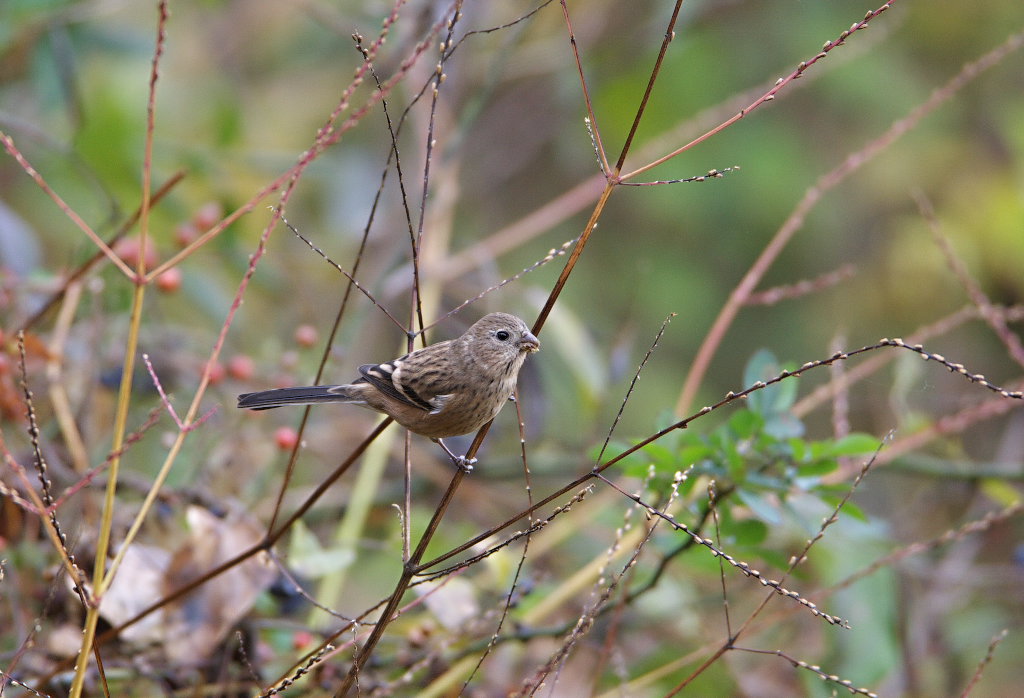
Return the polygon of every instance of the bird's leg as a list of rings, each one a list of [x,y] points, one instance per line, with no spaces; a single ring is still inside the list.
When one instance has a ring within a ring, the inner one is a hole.
[[[467,459],[464,455],[456,456],[444,443],[442,439],[439,438],[434,440],[445,452],[449,456],[456,467],[465,472],[471,472],[475,463],[478,462],[476,458]]]

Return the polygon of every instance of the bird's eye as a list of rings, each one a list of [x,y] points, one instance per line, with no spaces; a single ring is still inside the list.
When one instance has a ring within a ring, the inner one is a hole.
[[[496,331],[495,336],[498,340],[503,342],[508,341],[511,336],[509,332],[504,330],[501,330],[497,332]]]

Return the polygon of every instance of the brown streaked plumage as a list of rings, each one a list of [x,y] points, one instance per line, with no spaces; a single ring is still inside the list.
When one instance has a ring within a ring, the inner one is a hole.
[[[359,366],[360,377],[351,384],[286,388],[239,395],[238,407],[258,410],[290,405],[336,402],[355,404],[387,414],[411,431],[436,440],[475,431],[494,418],[513,393],[519,372],[527,355],[539,349],[539,342],[521,318],[505,313],[492,313],[480,319],[458,338],[437,343],[385,363]]]

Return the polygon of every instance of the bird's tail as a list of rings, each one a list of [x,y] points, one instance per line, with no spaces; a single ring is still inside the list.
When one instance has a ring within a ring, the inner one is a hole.
[[[238,396],[237,408],[260,410],[292,405],[303,405],[332,402],[353,403],[364,403],[363,399],[353,394],[348,385],[337,385],[333,386],[316,386],[283,388],[244,394]]]

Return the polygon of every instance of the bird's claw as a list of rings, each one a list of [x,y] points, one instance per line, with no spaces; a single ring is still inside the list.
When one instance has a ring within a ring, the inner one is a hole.
[[[454,464],[461,470],[466,473],[472,472],[477,461],[476,457],[468,459],[463,454],[453,459]]]
[[[434,442],[438,443],[448,456],[456,467],[464,473],[468,473],[473,470],[473,466],[477,461],[476,457],[467,459],[465,455],[455,455],[444,443],[443,439],[437,438]]]

